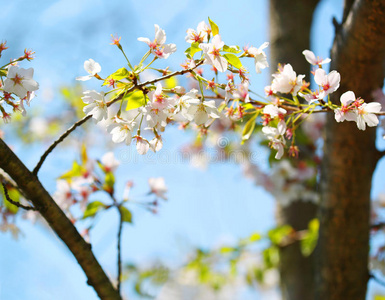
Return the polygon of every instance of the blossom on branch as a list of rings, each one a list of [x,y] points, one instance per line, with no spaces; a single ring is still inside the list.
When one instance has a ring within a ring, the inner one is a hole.
[[[30,92],[36,91],[39,87],[39,84],[33,79],[33,75],[34,71],[33,68],[26,69],[15,66],[10,66],[8,70],[7,77],[4,81],[4,85],[3,88],[5,92],[9,93],[13,93],[22,99],[26,97],[29,91]]]
[[[149,38],[140,37],[139,36],[138,41],[144,42],[150,47],[151,53],[153,53],[156,57],[161,58],[167,59],[168,58],[170,54],[174,53],[177,49],[175,44],[165,44],[166,40],[166,35],[165,31],[160,28],[159,25],[155,24],[155,38],[152,42]]]
[[[104,92],[99,93],[94,90],[88,90],[83,93],[85,96],[80,99],[82,99],[84,103],[88,104],[83,109],[84,113],[87,115],[92,115],[92,119],[93,117],[98,122],[102,120],[107,119],[108,115],[107,106],[104,97]]]
[[[282,93],[286,94],[291,93],[295,97],[302,86],[302,81],[305,75],[298,75],[298,77],[290,64],[286,64],[282,69],[280,69],[278,73],[272,75],[274,78],[271,87],[274,93]]]
[[[205,55],[205,59],[204,63],[207,64],[211,65],[216,68],[219,72],[225,72],[227,69],[228,64],[227,60],[223,57],[221,56],[220,51],[225,44],[221,39],[221,36],[218,34],[213,37],[213,38],[211,43],[207,44],[200,44],[199,46],[203,51]]]
[[[247,49],[247,53],[252,57],[254,57],[254,61],[256,72],[257,74],[261,73],[261,69],[265,69],[265,68],[269,67],[269,65],[267,61],[267,57],[263,49],[265,49],[269,44],[268,42],[264,42],[259,48],[253,47],[251,47]]]
[[[317,56],[316,58],[315,54],[311,51],[309,50],[305,50],[301,53],[305,56],[305,58],[310,64],[315,65],[322,66],[320,65],[328,63],[332,60],[329,58],[323,59]]]
[[[211,30],[209,26],[203,21],[198,24],[196,32],[194,29],[189,28],[187,31],[187,35],[185,38],[186,42],[191,43],[197,42],[200,43],[207,42],[208,40],[208,35],[210,34]]]
[[[96,75],[101,71],[101,67],[99,63],[95,62],[93,59],[89,59],[84,62],[84,69],[91,75],[81,76],[76,78],[76,80],[82,81],[86,81],[90,79]]]

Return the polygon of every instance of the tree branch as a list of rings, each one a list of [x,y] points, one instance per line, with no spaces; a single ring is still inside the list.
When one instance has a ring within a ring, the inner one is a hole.
[[[38,210],[35,207],[29,206],[24,205],[19,202],[15,201],[11,199],[8,193],[8,190],[4,182],[2,182],[2,184],[4,192],[5,197],[7,201],[16,206],[20,208],[22,208],[26,210]]]
[[[78,127],[80,126],[92,117],[92,115],[87,115],[80,120],[75,123],[65,132],[44,152],[35,168],[34,168],[32,173],[36,176],[42,165],[47,157],[59,143],[60,143],[71,133]]]
[[[113,286],[92,252],[90,244],[86,243],[77,230],[42,185],[36,176],[25,167],[25,166],[7,145],[0,138],[0,167],[12,178],[27,197],[46,220],[50,226],[60,239],[64,242],[75,257],[85,273],[88,279],[88,284],[92,286],[100,298],[104,300],[122,300],[119,294]]]

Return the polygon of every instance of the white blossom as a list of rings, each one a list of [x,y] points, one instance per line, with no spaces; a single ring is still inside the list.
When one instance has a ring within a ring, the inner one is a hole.
[[[89,74],[89,75],[77,77],[76,80],[82,81],[86,81],[90,79],[95,76],[95,75],[101,71],[101,67],[99,63],[95,62],[93,59],[89,59],[84,62],[84,68]]]
[[[207,64],[214,66],[219,72],[225,72],[227,69],[228,64],[226,59],[225,58],[221,56],[220,52],[219,52],[225,44],[221,39],[221,36],[218,34],[213,37],[213,38],[209,44],[200,44],[199,46],[203,51],[205,54],[205,59],[204,63]]]
[[[33,78],[34,71],[33,68],[26,69],[15,66],[10,66],[8,69],[7,77],[4,81],[4,85],[3,87],[4,91],[9,93],[13,93],[22,99],[26,97],[28,92],[36,91],[39,87],[39,85]]]
[[[315,54],[311,51],[309,50],[305,50],[301,53],[305,56],[305,58],[309,63],[313,65],[317,65],[319,66],[323,64],[329,63],[332,60],[329,58],[323,59],[317,56],[316,58]]]
[[[82,97],[83,102],[87,104],[83,109],[84,113],[87,115],[92,115],[92,116],[95,120],[99,122],[100,121],[108,118],[108,112],[106,103],[104,97],[104,92],[99,93],[94,90],[88,90],[83,93],[85,96]]]

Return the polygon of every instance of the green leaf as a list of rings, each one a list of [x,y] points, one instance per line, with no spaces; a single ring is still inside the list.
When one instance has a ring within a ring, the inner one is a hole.
[[[255,110],[255,107],[250,103],[242,103],[241,106],[246,110]]]
[[[267,269],[273,268],[277,267],[277,266],[279,262],[279,252],[277,247],[276,246],[272,246],[272,247],[267,248],[262,252],[263,258],[264,263]]]
[[[99,210],[103,208],[106,208],[106,205],[103,203],[99,201],[96,201],[89,203],[87,206],[83,216],[82,219],[85,219],[89,217],[94,217]]]
[[[4,70],[0,70],[0,76],[7,76],[7,72]]]
[[[106,184],[109,188],[113,188],[114,187],[115,179],[114,174],[111,172],[107,172],[105,178],[105,186]]]
[[[124,223],[125,222],[132,223],[132,214],[127,208],[123,206],[119,206],[119,209],[122,215],[122,219]]]
[[[19,208],[19,207],[11,203],[5,198],[4,191],[3,192],[3,203],[5,207],[10,213],[15,214],[18,212]],[[20,194],[16,189],[8,187],[8,194],[11,200],[16,201],[14,202],[20,203]]]
[[[104,85],[105,85],[109,84],[108,80],[111,79],[118,81],[128,77],[129,75],[129,73],[125,67],[119,69],[107,77],[103,84]]]
[[[261,239],[261,235],[258,233],[254,233],[249,237],[249,241],[253,243],[254,242],[259,241]]]
[[[230,253],[235,251],[236,249],[232,247],[225,246],[220,248],[220,252],[221,254],[225,254]]]
[[[83,170],[81,166],[79,165],[77,161],[74,161],[71,170],[65,173],[61,176],[60,175],[59,179],[70,179],[74,177],[77,177],[82,175],[82,170]]]
[[[375,295],[374,298],[374,300],[385,300],[385,296],[381,295]]]
[[[240,46],[230,46],[224,45],[223,47],[223,51],[233,53],[240,53],[241,51],[239,47]]]
[[[148,98],[144,96],[143,92],[139,90],[137,90],[130,93],[129,93],[123,97],[123,100],[127,100],[127,104],[126,109],[127,111],[141,107],[145,105],[147,101]]]
[[[292,227],[288,225],[284,225],[273,229],[268,232],[268,236],[272,243],[276,245],[280,245],[285,238],[293,231]]]
[[[85,143],[83,143],[81,149],[81,159],[82,165],[86,165],[88,160],[87,149]]]
[[[223,56],[230,64],[239,69],[243,67],[241,62],[239,58],[234,54],[230,53],[226,53],[228,54],[224,54]]]
[[[203,50],[199,47],[199,43],[197,42],[193,42],[195,43],[192,43],[190,47],[185,50],[185,54],[188,58],[192,59],[195,53],[197,53]]]
[[[216,23],[215,23],[209,18],[208,17],[209,22],[212,32],[212,36],[214,36],[218,34],[219,33],[219,29]]]
[[[318,219],[312,219],[309,223],[308,230],[306,234],[304,236],[300,243],[301,247],[301,251],[304,256],[309,256],[314,250],[318,240],[319,223]]]
[[[242,135],[242,143],[249,139],[254,130],[255,126],[255,122],[257,117],[259,113],[258,110],[246,123],[243,130]]]

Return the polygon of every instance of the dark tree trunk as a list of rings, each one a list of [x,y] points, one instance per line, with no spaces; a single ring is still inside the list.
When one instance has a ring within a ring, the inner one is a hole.
[[[336,123],[333,113],[329,113],[327,119],[321,184],[322,198],[320,210],[320,233],[317,254],[317,300],[339,300],[343,299],[356,300],[365,300],[368,277],[369,226],[371,180],[378,158],[378,153],[375,147],[375,128],[370,128],[365,131],[358,130],[355,122]],[[349,90],[354,91],[357,97],[361,97],[370,102],[372,90],[382,87],[384,78],[385,40],[385,1],[372,1],[356,0],[352,6],[353,1],[345,1],[348,6],[344,11],[343,25],[336,24],[336,36],[331,53],[332,63],[332,69],[338,70],[341,75],[341,85],[339,89],[332,97],[332,101],[339,104],[340,95]]]
[[[306,74],[308,79],[310,74],[310,66],[303,56],[302,51],[306,49],[310,49],[310,37],[313,14],[319,0],[270,0],[270,48],[271,60],[270,69],[273,74],[276,70],[278,63],[290,63],[298,74]],[[314,299],[314,272],[313,255],[304,258],[300,250],[300,244],[297,242],[280,249],[280,272],[282,296],[284,300],[310,300]],[[304,199],[299,199],[286,207],[277,206],[278,212],[278,222],[280,225],[287,224],[291,226],[296,230],[302,230],[307,228],[310,220],[316,217],[316,212],[317,208],[315,204],[303,201]],[[307,159],[301,155],[301,159]]]

